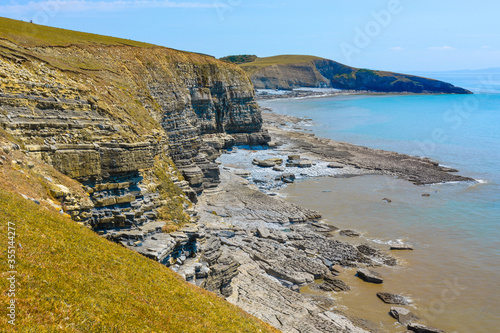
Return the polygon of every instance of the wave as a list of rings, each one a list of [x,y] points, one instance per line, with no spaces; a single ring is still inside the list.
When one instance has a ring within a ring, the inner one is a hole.
[[[373,238],[369,238],[369,240],[375,243],[380,244],[393,246],[391,245],[405,245],[407,244],[407,240],[402,238],[394,240],[388,240]]]

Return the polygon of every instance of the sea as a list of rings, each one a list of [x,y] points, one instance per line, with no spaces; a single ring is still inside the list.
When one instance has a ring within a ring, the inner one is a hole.
[[[388,292],[403,295],[412,301],[408,308],[420,318],[420,322],[450,332],[500,332],[500,72],[463,72],[422,74],[427,77],[445,81],[472,91],[473,95],[341,95],[331,97],[266,100],[258,103],[263,107],[271,107],[275,113],[313,119],[308,128],[317,136],[369,147],[430,158],[442,164],[459,170],[459,174],[473,178],[476,182],[460,182],[418,186],[394,177],[381,175],[370,175],[348,178],[307,178],[278,191],[289,201],[321,212],[325,221],[343,229],[354,229],[362,233],[361,238],[347,240],[357,243],[367,243],[387,252],[391,244],[412,244],[414,251],[390,251],[399,261],[398,267],[382,267],[375,269],[384,276],[384,283],[380,285],[366,283],[354,276],[355,270],[346,270],[341,276],[353,289],[348,292],[334,294],[338,301],[337,308],[351,316],[369,319],[383,332],[404,332],[405,328],[388,315],[391,305],[382,303],[376,296],[376,292]],[[382,198],[390,198],[392,203],[384,202]],[[315,292],[306,288],[303,292]]]

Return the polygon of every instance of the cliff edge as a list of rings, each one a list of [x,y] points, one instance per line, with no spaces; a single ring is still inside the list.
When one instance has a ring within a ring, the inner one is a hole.
[[[86,186],[93,205],[79,206],[69,202],[68,213],[76,219],[97,228],[110,228],[155,220],[161,197],[157,192],[159,165],[176,168],[181,172],[174,179],[191,201],[196,201],[196,194],[219,183],[219,168],[213,161],[217,154],[217,149],[235,144],[262,144],[269,140],[268,135],[261,130],[262,120],[260,111],[255,99],[253,86],[245,72],[235,65],[226,63],[209,56],[186,52],[133,41],[42,26],[8,19],[0,18],[0,127],[17,140],[24,150]],[[136,209],[126,218],[114,211],[130,204]]]

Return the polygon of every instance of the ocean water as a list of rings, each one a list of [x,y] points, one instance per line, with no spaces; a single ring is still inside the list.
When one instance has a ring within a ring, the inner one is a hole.
[[[318,136],[370,147],[432,158],[443,164],[460,170],[460,174],[474,178],[478,182],[439,184],[421,187],[387,176],[364,176],[346,179],[311,179],[294,184],[280,191],[288,200],[320,211],[328,222],[343,228],[351,228],[363,232],[363,237],[355,242],[366,242],[386,250],[391,243],[406,242],[415,246],[415,251],[394,253],[402,265],[396,268],[379,268],[386,280],[381,287],[360,282],[349,270],[343,278],[354,288],[351,292],[340,295],[339,307],[352,315],[368,318],[380,324],[384,331],[400,332],[404,329],[386,314],[390,308],[379,301],[374,294],[378,291],[401,293],[413,299],[412,310],[423,322],[450,332],[499,332],[500,322],[500,84],[495,75],[470,73],[435,74],[431,76],[474,91],[475,95],[408,95],[344,96],[266,101],[259,103],[281,114],[312,118],[313,124],[309,128]],[[381,200],[385,197],[391,198],[393,203],[387,204]],[[422,197],[422,193],[429,193],[431,197]]]

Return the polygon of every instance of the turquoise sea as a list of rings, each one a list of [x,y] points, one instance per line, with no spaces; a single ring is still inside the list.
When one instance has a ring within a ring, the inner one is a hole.
[[[425,76],[449,82],[473,91],[474,95],[349,95],[330,97],[261,101],[261,106],[270,107],[277,113],[313,119],[313,125],[309,128],[318,136],[365,146],[435,159],[444,165],[458,169],[462,175],[477,179],[475,183],[440,184],[420,187],[385,178],[368,176],[364,181],[348,180],[308,181],[296,184],[283,191],[290,200],[321,211],[328,220],[341,227],[352,227],[365,232],[366,239],[375,243],[386,244],[401,239],[418,247],[411,255],[403,254],[401,259],[408,264],[396,273],[392,273],[394,280],[405,279],[405,283],[393,282],[392,286],[415,300],[416,312],[427,318],[426,322],[442,328],[449,332],[498,332],[500,301],[500,74],[464,72],[460,73],[425,73]],[[460,290],[455,292],[461,297],[445,303],[440,296],[453,280]],[[379,202],[382,195],[393,195],[395,203],[389,210]],[[360,206],[352,210],[352,201],[342,201],[347,197],[355,198]],[[430,200],[423,200],[420,193],[431,192]],[[419,291],[414,284],[421,285]],[[332,195],[325,195],[333,189]],[[308,204],[305,196],[311,199]]]

